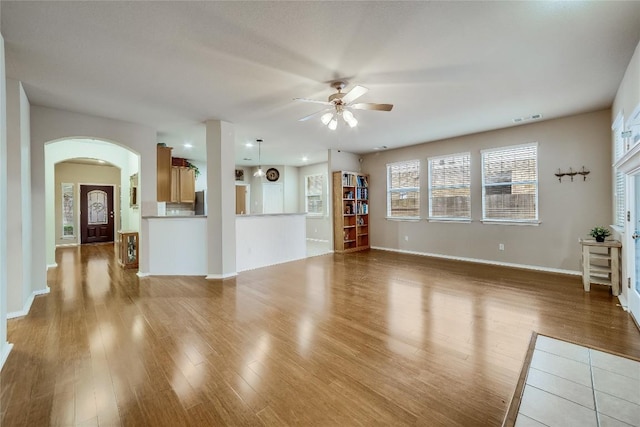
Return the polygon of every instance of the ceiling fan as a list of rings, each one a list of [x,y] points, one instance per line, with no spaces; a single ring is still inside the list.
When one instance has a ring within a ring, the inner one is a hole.
[[[299,121],[306,121],[318,115],[322,114],[320,118],[323,124],[328,126],[329,129],[336,130],[338,123],[338,117],[340,117],[351,127],[356,127],[358,122],[351,111],[351,109],[362,110],[391,111],[393,104],[363,103],[352,103],[358,98],[368,92],[368,88],[358,85],[352,88],[349,92],[343,93],[342,91],[348,83],[344,81],[334,81],[330,86],[338,91],[328,97],[328,101],[323,101],[304,98],[294,98],[295,101],[307,102],[325,105],[327,108],[301,118]]]

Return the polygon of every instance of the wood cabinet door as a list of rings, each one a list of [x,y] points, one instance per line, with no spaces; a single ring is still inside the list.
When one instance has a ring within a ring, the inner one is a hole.
[[[180,201],[184,203],[195,203],[195,170],[188,168],[178,168],[180,169],[179,173]]]
[[[180,202],[180,167],[171,167],[171,188],[170,201],[175,203],[176,202]]]
[[[157,147],[157,200],[166,202],[171,201],[172,176],[171,173],[172,169],[171,164],[171,152],[172,148],[168,147]]]

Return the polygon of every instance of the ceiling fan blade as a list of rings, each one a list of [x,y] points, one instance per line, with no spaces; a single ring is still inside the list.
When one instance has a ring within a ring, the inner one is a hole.
[[[358,85],[353,88],[341,98],[344,104],[348,104],[363,95],[368,92],[369,89],[365,87],[361,86]]]
[[[306,116],[299,119],[297,120],[300,121],[305,121],[310,119],[321,114],[332,110],[331,108],[327,108],[316,112]]]
[[[392,110],[393,106],[393,104],[388,104],[366,103],[359,103],[357,104],[353,104],[349,106],[350,108],[364,110],[390,111]]]
[[[316,100],[304,98],[294,98],[294,101],[298,101],[311,103],[315,103],[325,105],[334,105],[333,103],[325,101]]]

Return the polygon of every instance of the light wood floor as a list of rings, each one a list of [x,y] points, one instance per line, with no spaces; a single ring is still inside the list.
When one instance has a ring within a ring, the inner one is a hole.
[[[1,426],[91,425],[110,426],[304,425],[333,426],[363,425],[500,426],[517,382],[532,331],[640,358],[640,332],[605,287],[593,286],[591,293],[584,293],[579,278],[375,251],[345,255],[326,255],[239,274],[237,278],[223,282],[181,277],[136,278],[135,272],[118,269],[110,245],[59,249],[57,255],[58,268],[49,271],[50,294],[36,298],[28,316],[8,321],[9,341],[15,345],[0,376]]]

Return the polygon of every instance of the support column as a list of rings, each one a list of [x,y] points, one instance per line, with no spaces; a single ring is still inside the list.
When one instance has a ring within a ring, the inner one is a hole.
[[[30,284],[25,284],[23,278],[23,246],[22,231],[24,227],[30,229],[30,224],[23,222],[23,206],[21,202],[23,195],[22,169],[23,165],[21,158],[21,112],[20,85],[18,81],[11,79],[6,79],[6,103],[7,137],[6,141],[7,173],[7,199],[10,203],[7,208],[7,231],[6,236],[7,246],[12,249],[7,252],[7,310],[9,318],[24,315],[25,305],[30,295]]]
[[[235,151],[234,128],[231,123],[215,120],[207,120],[206,125],[207,178],[207,190],[206,194],[207,206],[207,245],[208,249],[207,258],[207,279],[221,279],[236,276],[236,226],[235,203]]]

